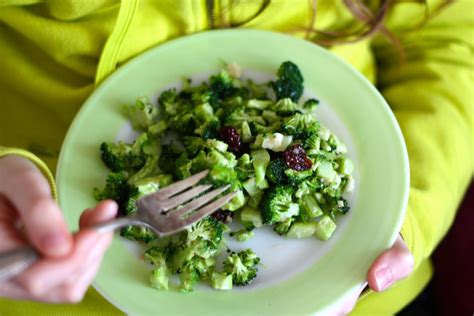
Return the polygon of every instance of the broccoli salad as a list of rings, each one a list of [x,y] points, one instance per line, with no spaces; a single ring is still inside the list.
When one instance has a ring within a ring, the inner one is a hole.
[[[162,92],[156,106],[145,98],[139,98],[135,104],[124,106],[123,111],[139,135],[132,143],[118,142],[104,142],[99,146],[103,162],[110,171],[106,179],[105,187],[93,189],[96,200],[113,199],[119,204],[119,216],[131,214],[136,211],[136,200],[172,183],[207,169],[210,173],[203,181],[218,186],[228,184],[238,194],[221,209],[193,225],[185,231],[170,237],[159,238],[147,228],[131,226],[121,229],[121,235],[147,246],[143,257],[151,264],[150,285],[159,290],[177,289],[184,292],[192,291],[198,281],[205,281],[215,289],[226,290],[249,284],[256,278],[260,262],[258,255],[250,248],[240,251],[231,251],[226,242],[226,238],[234,238],[243,243],[253,236],[255,230],[264,227],[271,227],[276,234],[289,238],[316,238],[324,241],[330,238],[336,228],[336,218],[349,212],[349,204],[342,194],[353,190],[354,182],[352,175],[353,165],[347,154],[347,148],[340,140],[317,120],[314,111],[320,102],[314,98],[300,101],[304,88],[302,75],[297,65],[287,60],[278,67],[275,79],[262,85],[241,77],[242,71],[238,65],[230,64],[201,84],[193,85],[190,79],[185,80],[180,90],[174,88]],[[179,282],[171,282],[173,276],[179,277]]]

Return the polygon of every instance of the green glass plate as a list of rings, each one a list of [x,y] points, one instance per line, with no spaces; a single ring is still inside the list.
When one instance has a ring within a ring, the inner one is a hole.
[[[207,286],[200,286],[193,293],[161,292],[148,287],[148,267],[122,238],[117,235],[106,255],[94,285],[108,300],[127,313],[145,315],[186,315],[201,314],[210,315],[277,314],[281,315],[326,313],[365,283],[366,272],[376,256],[393,244],[401,226],[407,202],[409,183],[409,168],[406,148],[401,131],[388,105],[374,87],[353,68],[324,49],[306,41],[275,33],[250,30],[227,30],[202,33],[182,38],[149,50],[123,66],[106,80],[89,98],[76,117],[66,137],[59,160],[57,179],[60,201],[71,229],[77,229],[77,222],[82,210],[95,204],[91,188],[103,185],[107,171],[101,162],[98,149],[100,142],[129,137],[130,131],[120,110],[121,104],[134,102],[139,95],[152,97],[165,88],[175,84],[183,78],[217,71],[222,65],[221,60],[238,63],[244,68],[259,73],[274,74],[282,61],[291,60],[299,66],[305,79],[306,96],[314,95],[322,101],[318,115],[322,121],[348,144],[351,157],[355,163],[356,190],[349,198],[352,207],[349,215],[338,219],[338,229],[329,242],[321,242],[316,239],[287,240],[264,229],[246,244],[231,245],[238,248],[253,247],[261,257],[263,264],[253,285],[226,292],[212,290]]]

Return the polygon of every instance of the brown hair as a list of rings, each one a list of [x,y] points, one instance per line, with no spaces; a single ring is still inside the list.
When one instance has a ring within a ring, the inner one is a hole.
[[[430,13],[429,10],[427,0],[383,0],[375,1],[353,0],[343,0],[346,7],[361,24],[357,29],[349,31],[321,30],[314,27],[317,15],[317,0],[309,0],[312,9],[309,27],[301,29],[290,30],[289,33],[305,31],[306,39],[325,46],[337,44],[346,44],[356,42],[372,36],[378,33],[383,35],[397,47],[403,56],[403,53],[398,39],[393,33],[389,31],[385,25],[385,19],[392,5],[403,2],[413,2],[422,3],[425,8],[425,15],[423,20],[416,28],[422,27],[430,18],[437,14],[446,6],[455,1],[453,0],[445,0],[441,3]],[[236,22],[229,22],[228,24],[216,23],[221,21],[223,13],[231,8],[225,8],[216,16],[214,13],[214,0],[207,0],[209,23],[209,28],[231,28],[240,26],[250,22],[262,14],[271,5],[271,0],[262,0],[261,4],[258,10],[244,21]],[[235,6],[239,4],[239,0],[231,1],[231,6]],[[373,3],[378,1],[378,5]]]

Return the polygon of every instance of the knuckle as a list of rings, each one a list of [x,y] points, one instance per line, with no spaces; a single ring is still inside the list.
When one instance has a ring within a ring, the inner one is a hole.
[[[405,252],[403,256],[403,261],[407,269],[408,273],[410,273],[413,271],[414,265],[414,259],[413,255],[409,252]]]
[[[20,283],[22,288],[32,297],[36,299],[41,299],[44,295],[44,286],[36,278],[32,277],[27,277],[18,282]]]
[[[78,303],[82,301],[84,297],[85,293],[85,289],[83,289],[78,286],[70,286],[65,289],[64,294],[64,300],[68,303]]]

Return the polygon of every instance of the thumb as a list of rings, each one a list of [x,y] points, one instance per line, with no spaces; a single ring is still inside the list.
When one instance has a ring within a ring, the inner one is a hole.
[[[61,211],[59,207],[52,197],[49,184],[37,167],[32,163],[24,158],[13,156],[9,156],[4,158],[0,159],[0,177],[2,180],[0,184],[0,194],[3,194],[18,211],[21,221],[24,225],[28,239],[43,255],[51,257],[58,257],[66,255],[71,251],[72,245],[72,237],[68,230]]]
[[[374,262],[369,270],[367,279],[370,287],[375,291],[382,291],[386,289],[395,282],[406,277],[412,273],[414,262],[413,256],[406,245],[402,238],[399,235],[395,243],[391,248],[380,255]]]

